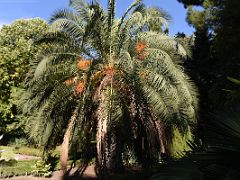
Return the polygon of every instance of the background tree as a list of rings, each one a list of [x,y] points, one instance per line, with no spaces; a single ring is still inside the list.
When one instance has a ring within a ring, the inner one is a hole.
[[[228,0],[222,1],[215,1],[211,0],[197,1],[180,1],[188,8],[187,19],[188,23],[196,29],[195,34],[195,43],[194,43],[192,60],[187,61],[187,66],[190,74],[198,86],[200,93],[200,124],[205,126],[210,117],[209,114],[223,108],[223,106],[227,104],[228,98],[228,93],[223,89],[233,89],[238,87],[229,81],[227,77],[239,78],[239,62],[238,64],[239,55],[236,42],[240,39],[234,34],[238,34],[238,24],[236,19],[239,17],[239,11],[240,7],[238,1],[232,1]],[[201,6],[198,10],[195,7],[196,5]],[[198,131],[202,134],[202,130]]]
[[[15,21],[12,25],[5,25],[1,28],[0,33],[0,98],[0,134],[4,134],[4,138],[5,142],[11,138],[19,137],[23,133],[23,129],[20,128],[22,124],[20,120],[25,117],[17,118],[17,111],[15,103],[16,97],[19,98],[18,95],[22,88],[22,83],[24,80],[25,76],[29,69],[29,63],[40,50],[40,46],[33,45],[33,39],[46,32],[48,26],[46,22],[40,19],[22,20],[24,19]]]
[[[227,100],[227,94],[223,89],[234,88],[232,83],[228,81],[228,77],[239,78],[239,61],[238,63],[239,55],[237,43],[239,39],[238,34],[240,28],[236,19],[240,16],[239,10],[240,8],[239,1],[234,0],[216,1],[211,0],[197,1],[180,1],[185,4],[188,9],[187,19],[190,25],[196,28],[195,37],[195,45],[193,53],[193,59],[192,63],[194,67],[192,75],[200,89],[200,93],[203,97],[201,102],[205,102],[208,106],[203,105],[201,106],[204,112],[212,112],[219,109]],[[201,5],[202,10],[194,10],[193,5]]]
[[[76,1],[70,1],[71,10],[61,10],[52,16],[50,33],[37,42],[48,42],[52,48],[47,49],[37,60],[33,61],[27,79],[26,90],[22,100],[24,104],[23,108],[26,114],[32,115],[30,123],[32,125],[31,134],[47,150],[59,144],[59,135],[63,138],[61,152],[62,169],[66,170],[69,146],[78,148],[83,145],[86,151],[91,140],[96,140],[97,150],[97,163],[99,172],[114,172],[122,168],[122,154],[126,145],[134,152],[140,164],[146,165],[157,160],[159,153],[165,153],[173,156],[188,149],[187,141],[194,139],[192,132],[196,123],[197,109],[197,92],[179,64],[187,55],[184,47],[164,33],[167,25],[166,15],[157,8],[145,8],[140,0],[134,1],[120,20],[115,19],[115,1],[109,0],[107,13],[97,2]]]
[[[227,89],[238,90],[238,86],[227,79],[230,77],[237,79],[240,79],[240,65],[239,60],[240,58],[239,47],[238,43],[240,39],[240,26],[237,20],[240,18],[240,2],[236,0],[226,0],[218,4],[219,11],[218,12],[218,18],[214,22],[216,25],[216,29],[215,31],[216,35],[214,39],[213,49],[215,54],[213,55],[216,57],[217,81],[213,90],[213,92],[218,92],[215,100],[216,104],[224,104],[228,101],[227,94],[223,89]]]
[[[186,7],[189,5],[202,5],[204,1],[205,0],[176,0],[179,2],[183,3],[185,6]]]
[[[193,50],[193,58],[189,60],[186,66],[191,76],[195,79],[200,91],[200,102],[201,106],[200,116],[201,120],[204,124],[203,128],[198,132],[201,132],[204,143],[200,145],[192,145],[193,152],[188,160],[184,159],[177,164],[171,163],[170,167],[165,168],[168,171],[175,172],[177,176],[172,179],[184,177],[184,179],[238,179],[239,175],[239,169],[238,165],[239,157],[239,126],[240,122],[239,115],[239,80],[231,77],[239,77],[239,56],[238,47],[236,43],[240,39],[238,35],[239,29],[239,25],[236,18],[239,18],[240,12],[239,1],[223,0],[225,1],[211,1],[205,0],[200,3],[186,0],[181,2],[185,3],[185,7],[188,7],[188,22],[195,27],[195,44]],[[160,174],[153,178],[157,179],[165,175],[164,179],[168,179],[172,178],[172,174]],[[193,7],[188,5],[201,5],[202,10],[197,10]],[[187,173],[181,171],[180,166],[184,169],[188,168]]]

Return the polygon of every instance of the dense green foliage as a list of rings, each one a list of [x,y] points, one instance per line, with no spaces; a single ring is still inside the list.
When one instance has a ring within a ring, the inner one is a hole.
[[[24,80],[25,76],[29,69],[29,63],[40,50],[40,46],[33,45],[33,39],[37,37],[46,32],[48,26],[46,22],[40,19],[33,19],[29,20],[16,20],[13,24],[9,25],[5,25],[1,28],[0,33],[0,98],[0,135],[4,134],[5,141],[10,139],[22,135],[23,131],[21,128],[21,124],[17,115],[16,101],[22,89],[22,84]]]
[[[230,179],[232,180],[239,179],[239,168],[238,164],[240,155],[239,148],[240,126],[239,105],[239,61],[240,57],[237,42],[239,42],[239,25],[238,20],[240,16],[240,3],[236,0],[230,0],[216,1],[208,0],[202,1],[182,0],[188,10],[187,19],[189,24],[196,28],[194,45],[192,46],[193,52],[192,58],[185,62],[185,66],[191,77],[195,80],[200,92],[200,124],[199,133],[201,138],[200,142],[192,145],[193,152],[189,155],[187,159],[183,159],[179,162],[171,162],[169,168],[167,164],[164,171],[153,177],[153,179],[168,179],[172,178],[195,179]],[[182,41],[189,45],[189,39],[180,33],[176,36]],[[196,10],[192,5],[201,5],[202,10]],[[188,168],[187,172],[180,169],[179,164],[183,169]],[[174,178],[168,171],[174,172]]]
[[[186,68],[199,89],[200,95],[200,116],[199,133],[203,139],[204,137],[204,128],[208,123],[211,118],[210,114],[230,106],[234,106],[229,98],[229,90],[235,91],[239,91],[239,86],[231,82],[229,78],[239,79],[239,58],[240,58],[238,49],[239,33],[239,24],[237,19],[240,17],[239,11],[240,7],[239,1],[233,0],[216,1],[212,0],[196,1],[183,1],[184,2],[188,11],[187,16],[187,20],[196,30],[194,44],[192,47],[193,51],[193,55],[191,59],[184,64]],[[201,9],[196,10],[194,5],[201,5]]]
[[[239,61],[240,55],[238,50],[239,32],[239,25],[238,20],[240,16],[239,10],[240,8],[240,3],[236,0],[228,0],[220,1],[206,0],[201,2],[202,10],[195,10],[192,6],[188,6],[188,10],[187,19],[190,25],[196,28],[195,37],[195,45],[193,49],[193,57],[190,63],[193,68],[190,70],[191,75],[197,84],[200,90],[201,99],[200,104],[204,103],[206,105],[201,105],[202,112],[212,112],[217,110],[227,103],[228,95],[224,89],[229,89],[238,88],[229,81],[228,77],[239,79]],[[185,5],[196,5],[193,1],[184,1]]]
[[[201,4],[205,1],[203,0],[176,0],[184,4],[185,6],[190,5],[203,5]]]
[[[89,144],[91,140],[96,140],[97,150],[97,163],[100,174],[107,170],[113,171],[120,170],[122,165],[122,152],[126,146],[134,152],[140,164],[146,165],[158,160],[160,153],[174,156],[189,149],[187,142],[193,140],[192,132],[196,123],[198,106],[197,93],[194,87],[180,65],[183,59],[187,57],[187,53],[183,46],[165,33],[168,16],[157,8],[145,8],[140,0],[135,1],[120,20],[115,19],[115,1],[108,1],[108,11],[104,11],[98,2],[88,4],[84,1],[70,1],[71,10],[61,10],[52,16],[50,32],[40,39],[38,43],[47,42],[53,47],[48,49],[40,55],[38,60],[32,62],[28,75],[26,87],[27,89],[22,99],[24,112],[31,116],[31,137],[44,146],[47,151],[62,141],[61,160],[64,169],[66,166],[69,145],[71,142],[72,148],[89,150]]]

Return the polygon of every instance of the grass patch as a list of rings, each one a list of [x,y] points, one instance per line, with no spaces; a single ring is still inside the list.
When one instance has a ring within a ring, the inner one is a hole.
[[[0,146],[0,150],[11,151],[13,150],[13,147],[11,146]]]
[[[45,176],[49,176],[50,175],[52,170],[56,170],[60,167],[59,163],[57,167],[55,166],[58,162],[60,151],[60,147],[58,147],[54,150],[52,152],[52,156],[49,160],[48,164],[42,164],[42,160],[22,160],[18,161],[13,158],[15,158],[15,154],[19,154],[32,156],[36,156],[40,157],[43,155],[41,149],[32,148],[32,147],[23,146],[17,147],[12,145],[10,146],[0,146],[0,150],[4,150],[1,154],[2,160],[0,160],[0,179],[2,178],[6,178],[14,176],[30,175],[35,175],[40,176],[44,175]],[[53,169],[50,168],[51,165],[53,165]],[[55,165],[52,163],[56,163]]]
[[[38,157],[42,156],[42,151],[39,149],[34,148],[30,147],[26,147],[22,146],[24,147],[15,148],[14,151],[13,149],[14,153],[19,154],[33,156],[38,156]]]
[[[22,155],[37,156],[39,157],[42,156],[42,151],[39,149],[31,147],[24,146],[16,148],[15,146],[0,146],[0,150],[4,150],[9,153],[22,154]]]
[[[0,150],[4,150],[2,153],[1,151],[0,158],[5,160],[8,161],[15,158],[15,155],[13,151],[13,147],[4,146],[0,146]]]
[[[34,165],[36,162],[36,160],[31,160],[27,161],[15,161],[3,162],[5,161],[0,162],[0,178],[3,178],[15,176],[19,176],[29,174],[34,170]]]

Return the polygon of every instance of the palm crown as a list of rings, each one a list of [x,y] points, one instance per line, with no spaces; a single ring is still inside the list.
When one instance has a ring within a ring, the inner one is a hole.
[[[197,94],[193,84],[189,80],[183,69],[179,64],[187,55],[183,47],[172,38],[166,34],[168,16],[157,8],[145,8],[140,0],[134,1],[120,19],[115,19],[115,0],[109,0],[106,12],[96,0],[90,3],[80,0],[71,0],[69,9],[60,10],[53,15],[50,22],[51,26],[51,31],[36,43],[49,43],[49,49],[39,54],[37,60],[33,61],[27,80],[26,92],[22,99],[24,103],[23,108],[24,112],[30,114],[31,135],[47,150],[62,141],[61,161],[65,170],[69,144],[79,147],[87,148],[91,140],[96,140],[97,150],[97,163],[100,170],[115,170],[122,166],[122,153],[126,146],[134,151],[140,164],[154,161],[160,153],[176,154],[187,149],[187,141],[192,139],[192,130],[196,122],[197,102]],[[59,136],[64,138],[59,142]],[[175,143],[181,143],[181,147]]]

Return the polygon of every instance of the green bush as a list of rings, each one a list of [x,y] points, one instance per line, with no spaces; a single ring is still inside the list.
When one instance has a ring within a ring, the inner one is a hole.
[[[12,144],[11,142],[11,146],[12,146],[16,149],[17,149],[23,146],[27,146],[28,144],[28,142],[26,138],[17,138],[19,139],[15,139],[15,140]]]
[[[124,151],[122,155],[123,158],[123,162],[125,166],[129,167],[138,166],[139,163],[137,162],[137,158],[135,154],[134,155],[134,151],[129,148],[128,147],[127,145],[124,149]]]
[[[34,165],[33,168],[33,169],[31,173],[36,176],[39,176],[50,177],[52,173],[51,168],[51,164],[47,164],[42,160],[37,161]]]
[[[50,169],[48,170],[53,171],[54,171],[57,166],[59,162],[59,154],[55,154],[57,153],[55,151],[51,151],[47,153],[46,153],[44,157],[44,161],[46,165],[47,164],[50,165]]]

